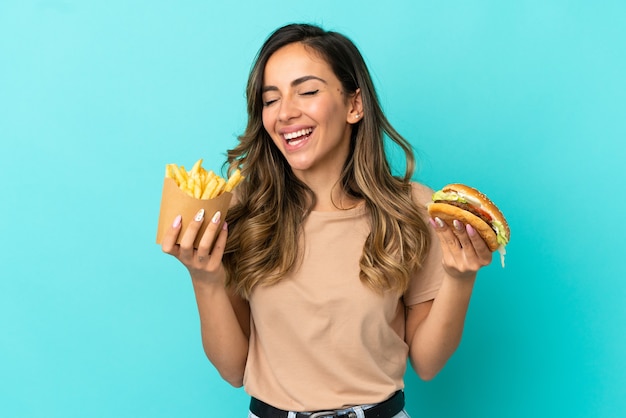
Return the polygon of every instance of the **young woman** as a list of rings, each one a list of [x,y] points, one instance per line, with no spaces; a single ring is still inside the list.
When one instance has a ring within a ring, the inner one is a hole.
[[[249,123],[236,148],[228,152],[230,168],[240,167],[246,179],[240,184],[223,228],[217,231],[221,215],[199,213],[184,233],[179,246],[174,243],[181,230],[179,216],[163,241],[163,251],[178,258],[189,271],[197,300],[204,350],[223,378],[236,387],[243,385],[252,398],[249,417],[405,417],[403,392],[407,357],[420,378],[431,379],[438,373],[459,345],[477,270],[491,262],[492,254],[472,227],[456,221],[450,226],[437,219],[429,219],[425,207],[433,191],[411,180],[415,163],[410,144],[393,129],[381,110],[367,67],[359,51],[345,36],[310,25],[291,25],[277,29],[261,48],[250,74],[247,90]],[[384,145],[385,134],[406,153],[406,172],[402,178],[392,176]],[[201,222],[210,222],[197,250],[192,246]],[[218,237],[213,251],[208,248],[216,233]]]

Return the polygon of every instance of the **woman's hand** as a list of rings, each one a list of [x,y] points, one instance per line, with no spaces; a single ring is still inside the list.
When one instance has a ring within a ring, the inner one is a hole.
[[[492,254],[484,241],[474,228],[457,220],[448,225],[439,218],[429,218],[437,239],[433,239],[433,246],[429,255],[431,263],[438,263],[434,274],[442,274],[441,286],[435,299],[407,307],[406,328],[406,340],[410,346],[409,356],[414,369],[422,379],[430,380],[441,370],[457,348],[461,340],[466,315],[478,270],[491,262]]]
[[[188,226],[181,239],[180,244],[176,244],[176,240],[181,231],[182,219],[180,215],[176,217],[171,227],[166,233],[162,241],[162,251],[175,257],[188,269],[193,280],[199,280],[209,282],[223,282],[224,274],[222,263],[222,258],[228,233],[226,222],[221,230],[217,230],[222,216],[219,211],[215,213],[201,238],[197,249],[194,249],[194,242],[202,224],[205,220],[205,211],[201,209]],[[209,252],[210,246],[214,239],[217,233],[218,237],[211,252]]]
[[[166,232],[162,241],[162,248],[164,252],[177,258],[190,272],[200,317],[202,340],[205,353],[224,379],[237,388],[242,386],[248,350],[250,314],[248,303],[224,287],[225,272],[222,262],[222,258],[228,233],[226,225],[218,230],[221,216],[221,212],[216,212],[209,221],[196,250],[193,245],[204,219],[205,213],[201,209],[189,224],[181,239],[180,244],[176,244],[176,240],[181,232],[181,216],[175,219],[170,230]],[[218,237],[213,248],[209,253],[211,243]]]
[[[489,249],[484,241],[472,226],[468,224],[466,225],[456,219],[452,225],[448,225],[439,218],[431,218],[430,221],[439,238],[443,255],[442,261],[444,268],[448,275],[459,278],[469,278],[474,277],[479,269],[484,266],[490,264],[492,257],[492,253]]]

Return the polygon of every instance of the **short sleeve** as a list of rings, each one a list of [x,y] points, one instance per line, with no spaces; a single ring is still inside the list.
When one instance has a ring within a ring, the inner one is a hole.
[[[418,205],[426,223],[429,227],[431,242],[430,248],[423,265],[420,269],[414,272],[409,283],[409,287],[403,296],[404,304],[409,306],[434,299],[438,292],[441,285],[444,273],[442,262],[442,254],[438,239],[430,227],[426,205],[430,201],[433,192],[430,188],[418,183],[412,183],[412,187],[413,199]]]

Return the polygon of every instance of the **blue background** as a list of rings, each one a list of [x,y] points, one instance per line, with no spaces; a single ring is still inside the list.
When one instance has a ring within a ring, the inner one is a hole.
[[[248,396],[222,382],[202,352],[195,301],[185,269],[154,243],[164,164],[171,162],[189,165],[202,156],[206,167],[219,168],[246,121],[244,90],[250,63],[265,37],[276,27],[289,22],[309,21],[346,34],[360,47],[369,64],[389,119],[418,149],[421,169],[415,177],[435,188],[456,180],[477,186],[493,198],[507,216],[513,232],[505,270],[496,261],[479,275],[461,346],[442,373],[430,382],[421,382],[411,371],[407,376],[408,408],[414,417],[618,417],[626,408],[624,233],[626,137],[626,4],[622,1],[373,1],[264,2],[5,0],[0,1],[0,234],[0,417],[244,417]]]

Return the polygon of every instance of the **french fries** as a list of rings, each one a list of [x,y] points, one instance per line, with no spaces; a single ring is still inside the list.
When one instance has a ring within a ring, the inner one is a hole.
[[[225,192],[231,192],[243,179],[239,169],[236,169],[227,180],[216,174],[212,171],[205,170],[202,166],[202,159],[199,159],[188,172],[183,166],[172,164],[166,164],[165,176],[174,180],[180,189],[196,199],[211,199],[216,197]]]

